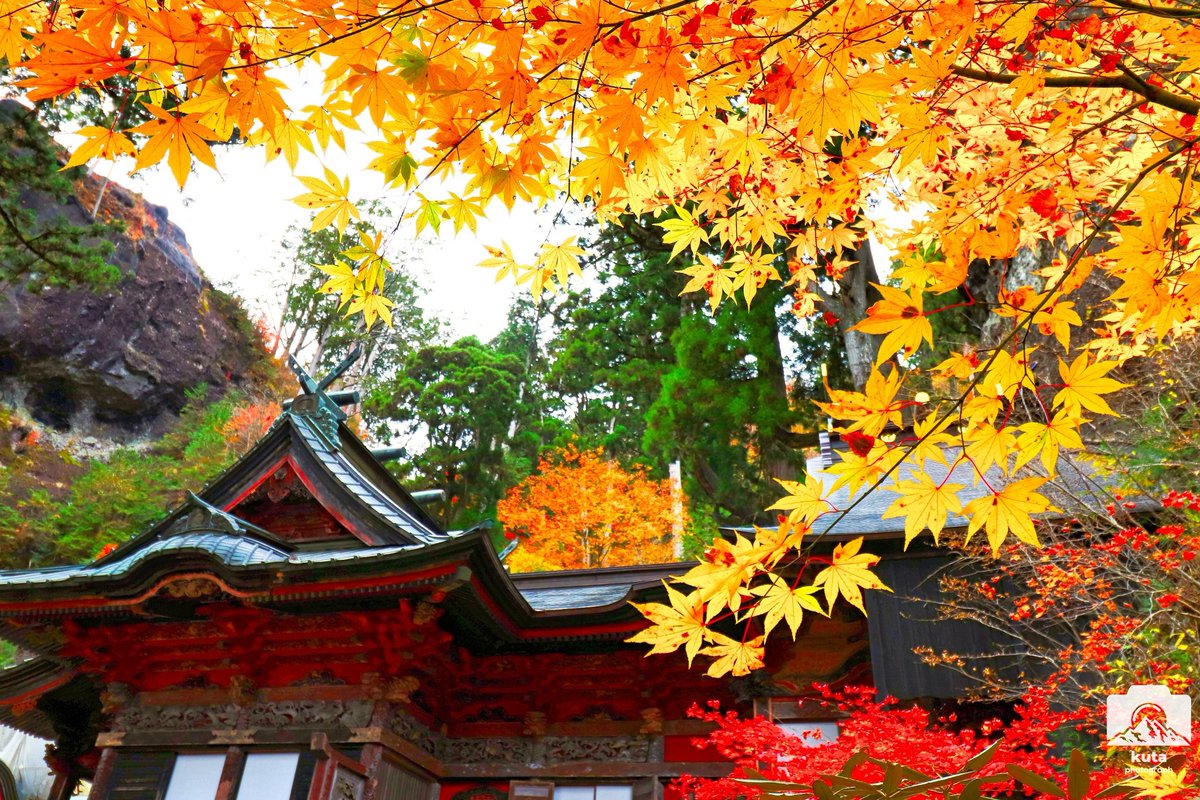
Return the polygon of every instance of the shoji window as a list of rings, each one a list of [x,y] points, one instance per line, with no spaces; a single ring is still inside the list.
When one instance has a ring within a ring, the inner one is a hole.
[[[180,754],[176,756],[164,800],[211,800],[215,798],[226,759],[226,752],[210,754]]]
[[[554,788],[554,800],[633,800],[633,787],[628,785],[568,785],[556,784]]]
[[[246,756],[237,793],[237,800],[287,800],[291,797],[300,757],[298,751],[289,753],[251,753]]]

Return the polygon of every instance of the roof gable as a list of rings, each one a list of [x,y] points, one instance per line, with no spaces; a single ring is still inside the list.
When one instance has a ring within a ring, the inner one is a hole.
[[[399,484],[348,426],[339,405],[296,366],[304,391],[291,402],[265,435],[240,459],[196,494],[194,498],[96,563],[97,567],[125,560],[142,549],[189,529],[186,519],[198,502],[239,520],[243,529],[253,528],[292,549],[357,550],[365,548],[425,546],[453,538]]]

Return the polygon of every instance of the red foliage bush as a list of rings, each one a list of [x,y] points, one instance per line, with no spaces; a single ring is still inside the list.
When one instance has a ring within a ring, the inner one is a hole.
[[[731,777],[716,779],[682,777],[676,787],[684,797],[694,793],[695,800],[729,800],[736,797],[754,797],[756,790],[735,781],[750,769],[772,780],[806,783],[840,771],[853,754],[863,749],[876,758],[905,765],[930,775],[949,774],[996,740],[1002,742],[996,756],[982,774],[988,775],[1004,774],[1006,765],[1013,764],[1052,777],[1064,767],[1064,760],[1055,754],[1050,736],[1058,730],[1089,726],[1088,714],[1051,708],[1047,690],[1033,689],[1015,711],[1015,718],[1007,723],[996,720],[985,722],[976,729],[960,726],[953,715],[938,719],[922,707],[875,700],[873,688],[854,687],[835,692],[819,686],[824,704],[846,716],[840,719],[837,741],[822,743],[792,735],[763,717],[745,719],[733,712],[723,712],[714,704],[708,708],[692,707],[691,716],[716,724],[717,728],[702,742],[736,765]],[[1125,778],[1124,771],[1110,766],[1093,773],[1093,793]],[[883,768],[865,761],[851,773],[858,780],[876,782],[883,779]]]

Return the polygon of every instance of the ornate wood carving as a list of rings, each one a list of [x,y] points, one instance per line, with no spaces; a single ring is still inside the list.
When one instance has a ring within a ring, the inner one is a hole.
[[[161,592],[172,598],[181,599],[210,599],[218,597],[224,594],[220,586],[213,581],[203,577],[188,577],[166,583],[161,587]]]
[[[544,748],[544,759],[546,763],[559,763],[577,761],[613,761],[644,762],[649,760],[650,754],[649,740],[641,737],[547,737],[541,741]]]
[[[579,737],[555,736],[530,738],[513,737],[446,738],[441,742],[440,757],[446,763],[481,765],[486,764],[504,765],[519,764],[560,764],[576,762],[622,762],[645,763],[653,760],[654,754],[650,739],[640,736]]]
[[[328,800],[362,800],[366,783],[364,778],[339,765],[336,769],[330,795]]]
[[[352,728],[365,726],[371,718],[372,704],[368,702],[343,702],[285,701],[269,703],[257,703],[248,709],[246,716],[248,727],[284,728],[299,727],[327,728],[337,726]]]
[[[242,710],[237,705],[229,704],[222,706],[130,706],[118,713],[113,725],[114,729],[122,731],[149,730],[196,730],[227,729],[236,727]]]
[[[535,761],[534,741],[530,739],[505,738],[471,739],[448,739],[444,741],[441,755],[443,761],[457,763],[482,763],[525,764]]]
[[[444,737],[432,731],[409,714],[399,711],[393,716],[389,726],[390,731],[402,739],[412,744],[431,755],[438,756],[442,755],[442,745]]]
[[[337,726],[352,728],[365,726],[370,720],[372,704],[366,701],[354,702],[284,701],[280,702],[257,702],[245,708],[236,704],[193,706],[166,705],[162,706],[129,706],[118,712],[112,728],[119,731],[190,730],[221,730],[259,728],[277,729],[296,728],[328,729]]]

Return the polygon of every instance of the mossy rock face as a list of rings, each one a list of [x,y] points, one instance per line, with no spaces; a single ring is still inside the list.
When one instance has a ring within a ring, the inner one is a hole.
[[[29,227],[71,229],[84,239],[102,229],[103,236],[83,242],[89,256],[103,252],[105,268],[62,278],[49,263],[16,264],[20,252],[0,253],[0,402],[23,409],[37,422],[59,432],[125,441],[154,435],[166,429],[183,406],[187,390],[204,383],[219,393],[228,385],[249,387],[265,370],[263,349],[243,310],[213,289],[196,263],[182,231],[167,218],[166,210],[111,182],[81,172],[65,193],[38,181],[16,189]],[[21,136],[8,137],[10,155],[42,154],[39,158],[55,162],[41,166],[55,174],[65,154],[47,138],[38,146],[31,146],[40,132],[23,123]],[[13,103],[0,103],[0,126],[15,126]]]

